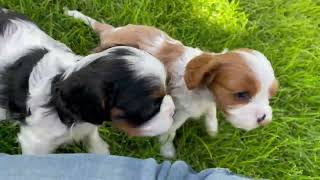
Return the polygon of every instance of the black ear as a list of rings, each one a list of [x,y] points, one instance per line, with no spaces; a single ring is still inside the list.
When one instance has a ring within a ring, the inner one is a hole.
[[[105,121],[110,120],[110,104],[111,100],[108,92],[110,87],[105,87],[93,81],[84,81],[79,79],[73,78],[69,80],[65,80],[61,81],[60,76],[56,76],[53,81],[51,90],[52,94],[51,104],[50,104],[54,106],[58,113],[59,117],[63,123],[70,126],[76,122],[86,122],[98,125],[102,124],[104,120]]]

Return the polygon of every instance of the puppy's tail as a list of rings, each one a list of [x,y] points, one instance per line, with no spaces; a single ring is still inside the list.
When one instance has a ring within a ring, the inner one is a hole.
[[[89,25],[95,32],[99,34],[103,31],[105,32],[107,31],[111,31],[115,28],[114,27],[108,24],[104,24],[99,22],[96,20],[88,16],[87,16],[80,12],[76,10],[70,10],[66,7],[63,7],[65,15],[73,17],[76,19],[82,20],[85,24]]]

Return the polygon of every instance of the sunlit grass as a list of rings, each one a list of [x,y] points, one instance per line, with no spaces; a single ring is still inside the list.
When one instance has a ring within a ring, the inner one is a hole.
[[[202,121],[188,123],[181,128],[175,141],[179,159],[187,161],[197,170],[214,167],[222,167],[229,168],[234,172],[254,177],[262,177],[274,179],[308,179],[312,177],[319,177],[320,171],[320,2],[313,0],[297,0],[293,1],[279,0],[244,0],[240,1],[224,0],[165,0],[159,1],[137,0],[94,0],[84,1],[72,0],[67,2],[46,0],[0,0],[0,5],[26,14],[51,36],[65,43],[78,53],[87,54],[98,43],[98,39],[92,31],[82,23],[64,16],[62,12],[63,6],[79,10],[97,19],[116,25],[122,25],[133,23],[157,26],[176,38],[188,45],[198,47],[205,50],[218,52],[226,48],[250,47],[262,52],[269,58],[273,65],[281,86],[279,93],[272,101],[274,112],[273,122],[270,126],[249,132],[243,132],[232,127],[221,118],[219,132],[217,138],[210,138],[206,133]],[[102,136],[111,146],[112,154],[131,156],[142,158],[154,157],[158,160],[163,160],[158,151],[159,146],[154,138],[129,138],[123,133],[106,126],[101,131]],[[7,123],[0,126],[0,151],[12,154],[21,152],[15,138],[18,128],[11,124]],[[83,148],[79,146],[69,146],[58,151],[61,152],[82,152]]]

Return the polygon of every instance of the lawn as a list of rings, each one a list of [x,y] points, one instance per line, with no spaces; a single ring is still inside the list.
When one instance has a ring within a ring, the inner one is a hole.
[[[63,15],[63,6],[67,6],[71,9],[77,9],[95,18],[115,25],[136,24],[152,25],[160,28],[172,36],[188,45],[211,51],[218,52],[226,48],[230,49],[244,47],[256,49],[264,53],[272,63],[280,83],[279,93],[271,100],[274,112],[273,123],[267,127],[245,132],[235,129],[220,116],[219,121],[219,133],[217,137],[211,138],[206,134],[202,121],[186,123],[179,131],[175,143],[177,147],[177,158],[190,163],[195,170],[214,167],[224,167],[229,168],[234,172],[257,178],[286,179],[315,179],[320,176],[320,9],[320,0],[243,0],[239,1],[225,0],[165,0],[159,1],[139,0],[72,0],[68,1],[48,0],[0,0],[0,6],[12,9],[27,15],[51,36],[71,47],[75,52],[85,55],[97,44],[98,39],[92,31],[81,22]],[[128,138],[125,134],[113,129],[109,125],[105,125],[100,131],[104,139],[110,144],[112,154],[144,158],[153,157],[160,161],[163,160],[158,151],[159,147],[155,138]],[[7,122],[0,124],[0,152],[13,154],[21,152],[15,137],[19,128],[14,124]],[[81,145],[63,147],[59,152],[84,152]]]

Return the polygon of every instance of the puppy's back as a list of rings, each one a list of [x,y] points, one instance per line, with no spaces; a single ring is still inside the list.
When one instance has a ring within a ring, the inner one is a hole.
[[[16,13],[6,9],[0,7],[0,68],[0,72],[4,65],[13,63],[13,61],[17,59],[27,52],[31,49],[41,48],[45,48],[49,50],[53,49],[57,50],[60,49],[64,51],[72,51],[68,47],[61,43],[55,40],[50,37],[45,33],[35,24],[22,14]]]

